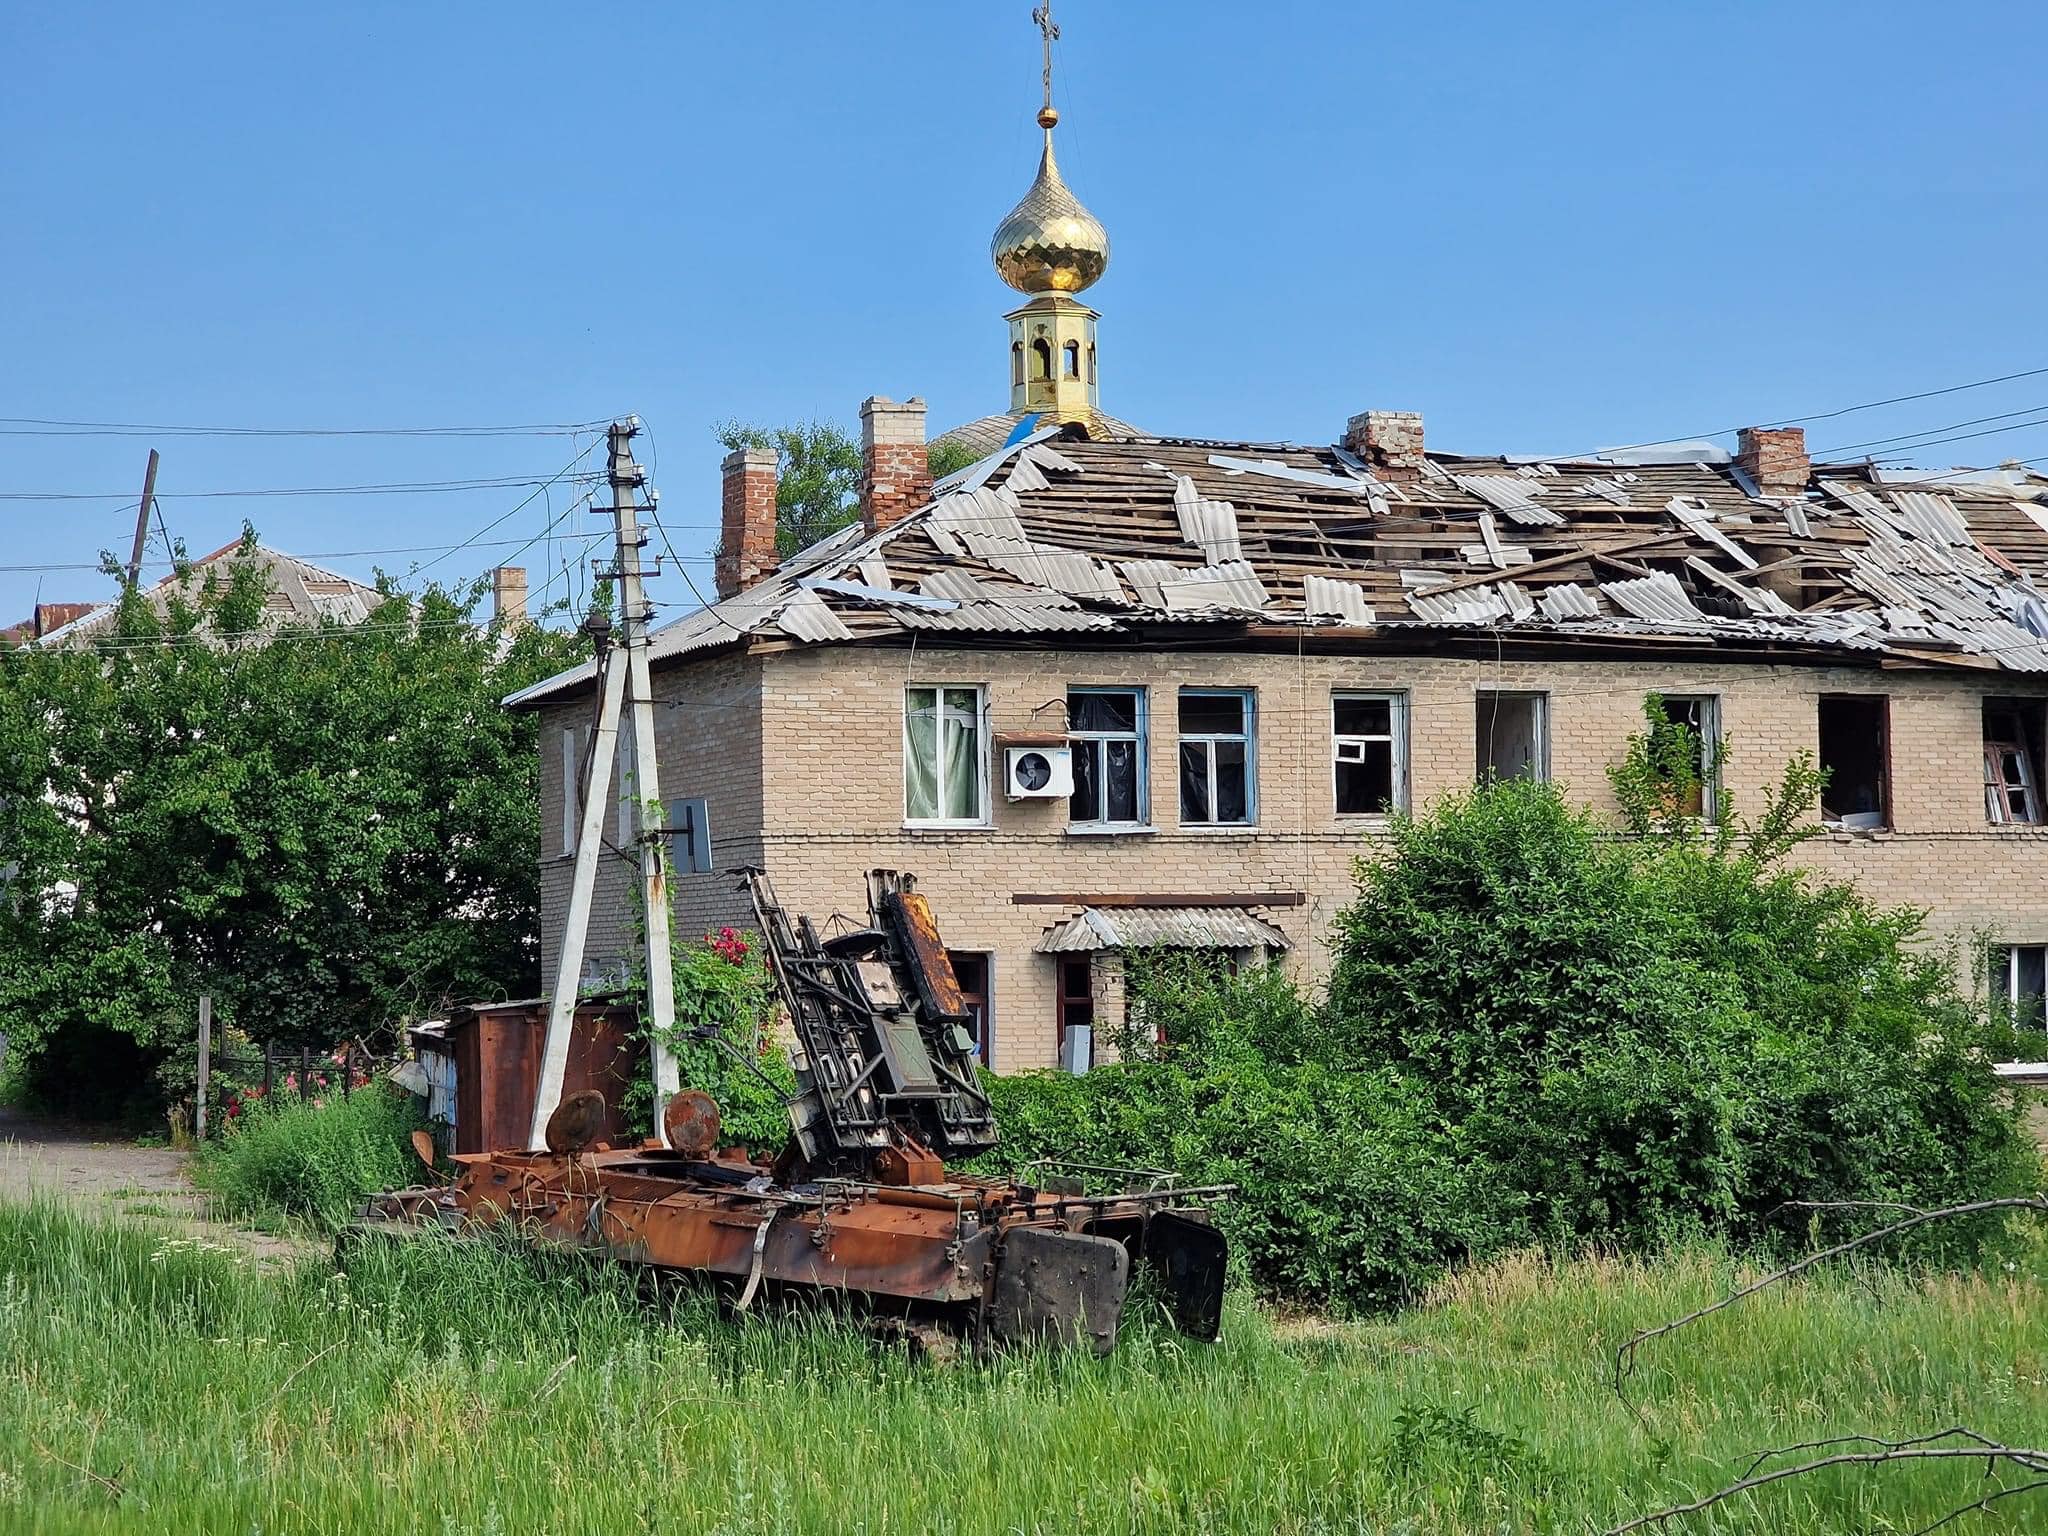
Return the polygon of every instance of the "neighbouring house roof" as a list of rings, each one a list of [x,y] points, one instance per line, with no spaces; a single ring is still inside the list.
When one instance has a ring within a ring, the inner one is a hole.
[[[268,587],[266,628],[291,623],[316,623],[326,618],[350,625],[364,623],[384,598],[375,588],[259,544],[244,558],[239,541],[192,561],[143,591],[143,597],[159,615],[165,614],[174,595],[195,600],[209,571],[246,562],[265,569]],[[109,602],[95,605],[70,622],[43,635],[36,643],[49,648],[91,644],[113,625],[119,605]]]
[[[1280,929],[1240,908],[1135,907],[1091,908],[1049,928],[1036,947],[1038,953],[1064,953],[1143,948],[1254,949],[1285,951],[1290,945]]]
[[[1202,635],[1313,644],[1321,637],[1397,650],[1456,638],[1658,648],[1697,656],[1706,647],[2048,672],[2048,478],[2020,468],[1933,473],[1819,464],[1801,497],[1763,498],[1723,451],[1706,445],[1549,460],[1430,453],[1417,481],[1383,482],[1343,448],[1148,438],[1093,440],[1049,427],[939,483],[931,504],[873,536],[851,526],[810,548],[745,591],[658,629],[649,652],[656,665],[706,651],[760,643],[812,645],[953,635],[985,644],[1192,642]],[[588,663],[509,698],[515,708],[586,687],[595,674]]]
[[[18,645],[26,645],[92,611],[96,605],[90,602],[40,603],[35,605],[30,618],[0,631],[0,642]]]

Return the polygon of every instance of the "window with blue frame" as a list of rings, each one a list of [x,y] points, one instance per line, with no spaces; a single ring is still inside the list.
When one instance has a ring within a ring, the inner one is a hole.
[[[1248,689],[1183,688],[1178,699],[1180,814],[1183,825],[1250,825],[1256,821],[1255,728],[1255,695]]]

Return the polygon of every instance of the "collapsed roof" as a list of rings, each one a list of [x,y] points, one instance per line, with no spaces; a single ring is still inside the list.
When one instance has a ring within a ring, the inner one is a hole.
[[[1416,649],[1467,636],[1494,643],[1701,649],[2048,672],[2048,477],[2020,468],[1935,473],[1817,464],[1802,495],[1766,496],[1725,452],[1706,444],[1549,461],[1427,453],[1411,479],[1381,477],[1347,449],[1151,438],[1094,440],[1053,427],[1001,449],[935,487],[932,503],[876,534],[854,525],[813,546],[746,590],[658,629],[650,642],[654,664],[737,646],[882,642],[938,633],[965,644],[1118,644],[1209,637]],[[588,663],[507,699],[516,708],[589,684]]]

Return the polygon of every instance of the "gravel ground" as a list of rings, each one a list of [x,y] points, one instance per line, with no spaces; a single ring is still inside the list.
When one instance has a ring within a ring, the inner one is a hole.
[[[232,1244],[264,1259],[282,1262],[322,1251],[323,1244],[261,1233],[211,1220],[187,1173],[187,1154],[167,1148],[136,1145],[99,1128],[42,1119],[0,1106],[0,1200],[25,1200],[41,1193],[125,1219],[157,1225],[170,1235],[197,1236]]]

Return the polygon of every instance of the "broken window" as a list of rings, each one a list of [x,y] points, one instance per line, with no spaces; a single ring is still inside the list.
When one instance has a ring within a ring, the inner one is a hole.
[[[1683,801],[1675,808],[1680,815],[1711,817],[1714,812],[1719,736],[1718,699],[1711,695],[1663,695],[1660,702],[1666,723],[1684,729],[1687,741],[1685,782],[1676,786]],[[1667,766],[1660,762],[1656,765],[1661,773]]]
[[[1992,997],[2009,1011],[2015,1023],[2023,1027],[2041,1029],[2048,1020],[2044,1013],[2044,993],[2048,993],[2048,945],[1996,945],[1991,952],[1990,982]]]
[[[1062,351],[1064,377],[1072,379],[1080,378],[1080,349],[1077,341],[1069,341],[1064,344]]]
[[[1106,826],[1144,826],[1148,814],[1144,742],[1146,713],[1144,691],[1139,689],[1075,688],[1068,693],[1069,735],[1073,751],[1074,792],[1070,800],[1071,823]]]
[[[1011,376],[1013,386],[1025,383],[1024,356],[1022,344],[1014,342],[1011,349]]]
[[[980,952],[949,951],[948,958],[953,968],[968,1017],[968,1027],[975,1041],[977,1058],[986,1066],[991,1061],[990,994],[991,955]]]
[[[1819,765],[1829,776],[1820,796],[1823,821],[1846,828],[1865,829],[1889,826],[1889,700],[1883,695],[1822,695],[1818,704]]]
[[[1405,800],[1405,697],[1401,694],[1340,692],[1332,695],[1333,770],[1335,809],[1339,816],[1385,814],[1401,808]]]
[[[1254,695],[1248,690],[1186,689],[1179,694],[1180,777],[1180,814],[1184,825],[1246,825],[1254,821]]]
[[[1539,692],[1480,691],[1476,697],[1476,759],[1478,780],[1524,778],[1536,781],[1547,780],[1547,695]]]
[[[978,825],[986,823],[986,738],[983,726],[983,689],[974,685],[909,686],[905,695],[905,819],[914,823],[949,825]]]
[[[1987,819],[1993,823],[2038,824],[2043,820],[2039,773],[2045,702],[2038,700],[1988,699],[1984,701],[1982,726]]]
[[[1041,336],[1032,342],[1033,364],[1033,379],[1040,381],[1046,381],[1052,379],[1052,352],[1050,342]]]
[[[1057,1048],[1059,1064],[1066,1071],[1077,1074],[1090,1070],[1094,1062],[1093,1032],[1095,1013],[1092,960],[1089,956],[1061,957],[1057,960]]]

